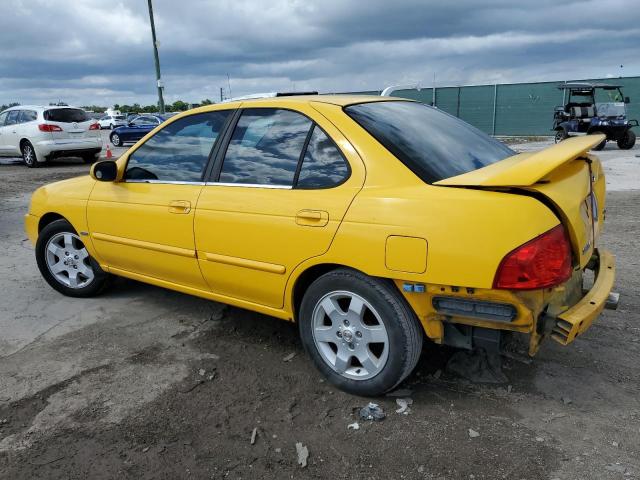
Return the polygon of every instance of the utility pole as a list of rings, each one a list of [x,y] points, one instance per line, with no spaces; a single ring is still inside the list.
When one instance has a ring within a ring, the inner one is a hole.
[[[161,79],[159,58],[158,49],[158,43],[156,37],[154,20],[152,4],[152,0],[148,0],[148,6],[150,21],[152,36],[154,53],[155,65],[157,83],[158,99],[159,111],[160,115],[165,113],[165,109],[163,97],[163,90],[164,86]]]

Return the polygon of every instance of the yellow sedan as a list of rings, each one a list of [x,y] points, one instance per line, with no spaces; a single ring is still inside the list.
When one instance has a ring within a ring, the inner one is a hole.
[[[245,100],[199,108],[171,118],[144,137],[115,162],[106,160],[93,165],[90,175],[47,185],[35,191],[25,221],[41,274],[52,287],[68,296],[85,297],[100,293],[114,274],[297,322],[304,347],[320,371],[337,387],[359,395],[377,395],[393,389],[411,373],[419,359],[423,340],[464,348],[499,349],[505,331],[529,336],[529,354],[534,355],[545,336],[567,345],[584,332],[606,306],[616,306],[614,256],[596,247],[604,218],[605,180],[599,160],[587,152],[602,140],[600,135],[573,138],[539,152],[518,154],[461,120],[417,102],[381,97],[308,95]],[[596,272],[592,285],[582,282],[586,269]]]

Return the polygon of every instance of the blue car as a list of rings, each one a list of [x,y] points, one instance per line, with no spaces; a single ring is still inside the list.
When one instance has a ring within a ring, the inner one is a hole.
[[[113,145],[117,147],[121,146],[127,142],[136,142],[157,126],[166,120],[166,117],[160,115],[148,114],[144,114],[133,118],[127,125],[116,128],[110,133],[110,140]]]

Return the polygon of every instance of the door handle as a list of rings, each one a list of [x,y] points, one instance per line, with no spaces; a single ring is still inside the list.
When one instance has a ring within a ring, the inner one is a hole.
[[[297,212],[296,217],[296,224],[303,226],[308,226],[321,227],[327,225],[329,217],[328,212],[324,211],[304,209]]]
[[[189,201],[179,200],[169,202],[169,212],[176,214],[186,214],[190,212],[191,208],[191,204]]]

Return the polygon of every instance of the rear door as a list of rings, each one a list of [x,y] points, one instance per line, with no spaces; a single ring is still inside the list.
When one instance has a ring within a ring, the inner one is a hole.
[[[296,111],[273,108],[248,108],[243,110],[219,154],[211,180],[203,189],[197,206],[194,226],[199,264],[212,292],[225,296],[275,308],[282,307],[286,283],[292,271],[303,261],[326,252],[352,200],[362,186],[364,179],[364,167],[352,148],[340,149],[337,145],[347,146],[348,142],[327,120],[310,107],[301,107]]]

